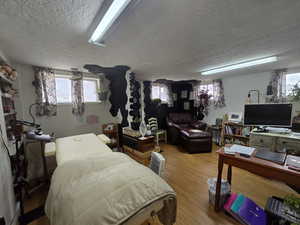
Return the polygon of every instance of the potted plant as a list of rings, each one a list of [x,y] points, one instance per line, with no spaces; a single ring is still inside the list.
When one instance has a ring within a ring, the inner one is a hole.
[[[152,102],[155,107],[156,108],[161,105],[161,99],[160,99],[156,98],[158,99],[153,99]]]
[[[98,97],[100,101],[106,101],[107,100],[108,92],[109,91],[105,91],[103,90],[97,89]]]
[[[295,196],[296,195],[290,194],[292,195],[287,195],[284,199],[284,203],[283,212],[287,215],[289,215],[295,223],[292,224],[300,224],[298,223],[300,220],[300,198]]]
[[[296,101],[296,102],[300,101],[300,88],[299,84],[300,82],[298,82],[293,86],[292,91],[292,93],[288,96],[292,98],[291,99],[292,101]]]

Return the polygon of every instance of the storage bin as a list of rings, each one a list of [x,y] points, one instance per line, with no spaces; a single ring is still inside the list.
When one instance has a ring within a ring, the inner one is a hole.
[[[223,180],[222,178],[221,186],[220,203],[220,208],[224,208],[223,207],[226,202],[228,197],[229,197],[231,190],[230,184],[229,184],[227,180]],[[217,178],[210,178],[207,180],[208,186],[209,197],[209,201],[212,205],[216,205],[215,204],[216,188]]]

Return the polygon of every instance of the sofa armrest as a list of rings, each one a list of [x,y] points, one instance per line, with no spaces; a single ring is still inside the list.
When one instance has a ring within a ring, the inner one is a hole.
[[[195,129],[197,129],[201,130],[206,131],[208,126],[207,125],[205,122],[199,121],[195,121],[193,122],[189,125]]]

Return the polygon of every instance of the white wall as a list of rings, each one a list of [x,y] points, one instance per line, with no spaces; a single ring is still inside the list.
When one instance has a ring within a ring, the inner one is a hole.
[[[267,87],[271,78],[271,72],[266,72],[264,73],[259,73],[246,75],[226,77],[223,78],[224,93],[225,97],[226,107],[222,108],[214,109],[214,107],[210,105],[209,114],[204,119],[207,123],[211,124],[215,124],[216,118],[222,118],[225,113],[232,112],[243,112],[245,102],[246,103],[248,92],[250,90],[256,89],[260,91],[260,103],[265,103],[265,100]],[[300,109],[300,104],[294,104],[294,111]]]
[[[36,122],[41,124],[43,130],[48,133],[54,132],[56,137],[61,137],[85,133],[102,133],[102,124],[112,122],[120,122],[120,119],[116,117],[112,117],[109,111],[111,105],[108,100],[101,103],[86,103],[84,115],[80,117],[72,115],[72,108],[71,104],[58,105],[57,112],[57,116],[51,117],[36,117]],[[18,79],[19,99],[17,108],[18,114],[18,118],[30,121],[32,121],[28,111],[31,104],[35,102],[36,98],[35,90],[31,82],[34,80],[34,73],[31,65],[16,64],[15,66],[18,72]],[[96,115],[99,119],[98,123],[92,125],[88,124],[86,120],[89,115]]]

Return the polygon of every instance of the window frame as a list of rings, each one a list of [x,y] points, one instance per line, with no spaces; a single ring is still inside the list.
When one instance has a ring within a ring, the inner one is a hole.
[[[96,82],[96,91],[99,90],[100,90],[100,79],[95,77],[83,77],[83,80],[92,80]],[[55,79],[58,78],[62,78],[69,79],[71,82],[72,78],[72,75],[56,74],[55,75]],[[98,104],[102,102],[102,101],[99,100],[99,96],[98,95],[96,96],[98,100],[96,101],[84,101],[85,104]],[[57,102],[57,105],[72,105],[72,99],[71,102]],[[72,92],[72,87],[71,85],[71,89],[70,91]],[[71,94],[71,99],[72,97],[72,93]]]
[[[214,90],[214,86],[213,82],[204,82],[200,84],[199,83],[198,89],[198,93],[200,93],[201,89],[201,87],[206,86],[207,86],[207,89],[205,90],[208,90],[208,86],[211,85],[212,87],[212,94],[210,98],[209,97],[209,101],[213,101],[215,98]]]
[[[160,99],[162,104],[168,104],[168,99],[164,100],[163,101],[160,95],[159,98],[152,98],[154,96],[152,95],[153,91],[152,92],[153,88],[154,86],[155,88],[155,86],[159,88],[160,89],[162,88],[165,89],[166,93],[167,96],[168,94],[167,92],[169,91],[167,86],[164,84],[151,84],[151,101],[152,100],[156,99]],[[161,92],[159,89],[159,93],[161,93]]]
[[[90,103],[88,104],[99,103],[103,102],[99,100],[99,95],[97,93],[98,93],[97,90],[100,90],[100,79],[93,77],[84,77],[83,80],[94,81],[96,82],[96,95],[97,100],[95,101],[85,101],[84,99],[84,103]],[[83,88],[84,90],[84,85]]]
[[[292,96],[288,95],[291,93],[288,93],[288,89],[287,84],[288,86],[287,81],[287,77],[290,75],[296,75],[296,73],[299,77],[300,79],[300,74],[299,70],[298,72],[294,71],[296,72],[292,72],[285,74],[285,79],[284,77],[285,81],[285,88],[284,86],[285,90],[285,95],[288,101],[292,101]],[[300,80],[297,82],[298,83]],[[295,85],[294,83],[293,86]]]
[[[72,76],[70,75],[56,74],[55,75],[55,81],[56,83],[56,78],[62,78],[69,79],[71,82],[71,78]],[[71,95],[71,101],[69,102],[58,102],[57,100],[57,105],[68,105],[72,104],[72,92]],[[57,99],[57,91],[56,93],[56,101]],[[71,89],[70,91],[72,91]],[[72,89],[72,86],[71,87]]]

